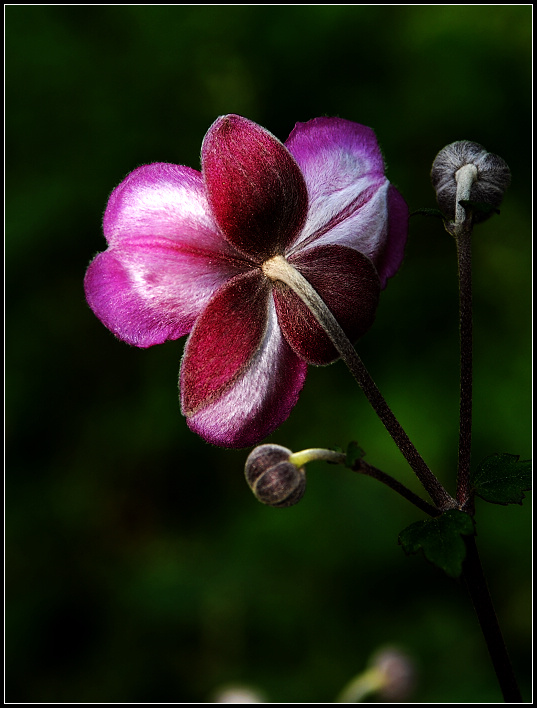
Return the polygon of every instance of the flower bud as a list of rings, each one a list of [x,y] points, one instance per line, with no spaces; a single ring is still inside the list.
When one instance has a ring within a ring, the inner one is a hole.
[[[476,179],[472,184],[468,200],[475,203],[481,203],[492,207],[491,211],[473,211],[474,223],[482,222],[492,214],[494,209],[498,208],[502,200],[504,192],[510,184],[511,177],[509,167],[501,157],[488,152],[478,143],[467,141],[457,141],[443,148],[436,157],[433,163],[431,174],[431,180],[437,196],[437,201],[442,212],[450,221],[455,219],[457,199],[457,172],[466,165],[474,165],[477,171]]]
[[[381,702],[401,703],[407,700],[415,686],[416,680],[416,670],[414,662],[407,654],[395,647],[384,647],[374,654],[367,668],[351,680],[344,688],[335,702],[344,703],[367,702],[367,698],[375,695]]]
[[[379,689],[379,695],[383,701],[390,702],[403,702],[407,700],[415,685],[416,673],[415,665],[411,658],[404,652],[397,648],[393,647],[386,647],[377,652],[372,661],[372,666],[381,671],[384,677],[383,685]]]
[[[287,507],[296,504],[302,497],[305,491],[306,481],[305,471],[303,467],[298,467],[289,461],[292,451],[284,447],[273,444],[267,444],[256,447],[247,458],[245,466],[245,474],[247,482],[258,500],[265,504],[277,507]]]

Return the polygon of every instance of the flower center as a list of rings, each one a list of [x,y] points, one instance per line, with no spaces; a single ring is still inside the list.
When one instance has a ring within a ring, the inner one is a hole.
[[[271,280],[281,280],[285,282],[288,280],[290,274],[296,270],[288,263],[284,257],[280,255],[277,255],[263,262],[261,268],[265,276]]]

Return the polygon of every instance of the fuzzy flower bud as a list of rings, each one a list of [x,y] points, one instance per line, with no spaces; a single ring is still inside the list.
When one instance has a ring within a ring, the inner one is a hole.
[[[306,479],[304,468],[296,465],[289,461],[293,451],[282,446],[273,444],[266,444],[257,447],[251,452],[246,461],[245,468],[246,479],[256,498],[263,503],[275,507],[287,507],[296,504],[302,497],[305,491]]]
[[[502,200],[504,192],[510,184],[511,177],[509,167],[501,157],[488,152],[478,143],[467,141],[457,141],[443,148],[436,157],[433,163],[431,174],[431,180],[437,196],[437,201],[442,212],[450,220],[454,220],[456,216],[457,204],[461,197],[457,195],[458,185],[457,172],[467,165],[473,165],[476,171],[475,178],[471,186],[469,194],[465,198],[475,203],[481,203],[489,206],[493,209],[487,212],[475,210],[473,215],[475,223],[481,222],[488,218],[499,206]]]

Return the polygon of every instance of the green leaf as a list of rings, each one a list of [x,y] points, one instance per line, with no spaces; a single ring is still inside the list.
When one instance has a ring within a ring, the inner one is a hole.
[[[472,517],[465,513],[456,509],[451,509],[438,517],[414,523],[402,531],[399,536],[399,542],[407,554],[416,553],[421,549],[428,560],[443,570],[451,577],[458,577],[462,571],[462,564],[466,554],[466,548],[463,536],[474,534],[474,523]]]
[[[519,455],[501,453],[489,456],[481,462],[471,476],[470,481],[476,494],[488,502],[505,505],[513,503],[521,504],[525,496],[523,492],[531,490],[531,460],[519,461]]]
[[[351,469],[355,469],[356,462],[357,462],[363,458],[366,452],[354,441],[349,443],[346,454],[345,466]]]

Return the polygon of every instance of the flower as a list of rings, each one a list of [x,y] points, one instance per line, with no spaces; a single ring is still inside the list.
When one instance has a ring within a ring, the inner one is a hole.
[[[490,209],[473,209],[473,220],[475,224],[488,219],[501,204],[505,190],[509,187],[511,179],[510,171],[506,162],[499,156],[488,152],[478,143],[463,140],[454,142],[443,148],[437,155],[433,163],[431,174],[432,183],[437,195],[437,201],[445,216],[452,220],[456,217],[457,203],[458,174],[462,168],[468,165],[474,165],[475,176],[469,192],[468,199],[477,204],[488,205]]]
[[[284,145],[258,124],[236,115],[218,117],[204,138],[201,154],[202,173],[188,167],[162,163],[148,164],[135,170],[111,193],[102,225],[109,247],[92,261],[85,276],[86,300],[99,319],[121,340],[144,349],[189,334],[180,371],[181,405],[190,427],[209,442],[226,447],[245,447],[259,442],[285,420],[296,403],[306,375],[307,364],[327,364],[338,357],[335,348],[300,299],[285,284],[267,278],[261,266],[275,256],[283,256],[313,285],[353,341],[366,332],[373,322],[380,290],[401,264],[406,239],[408,212],[405,201],[385,177],[383,160],[372,129],[340,118],[319,118],[297,125]]]

